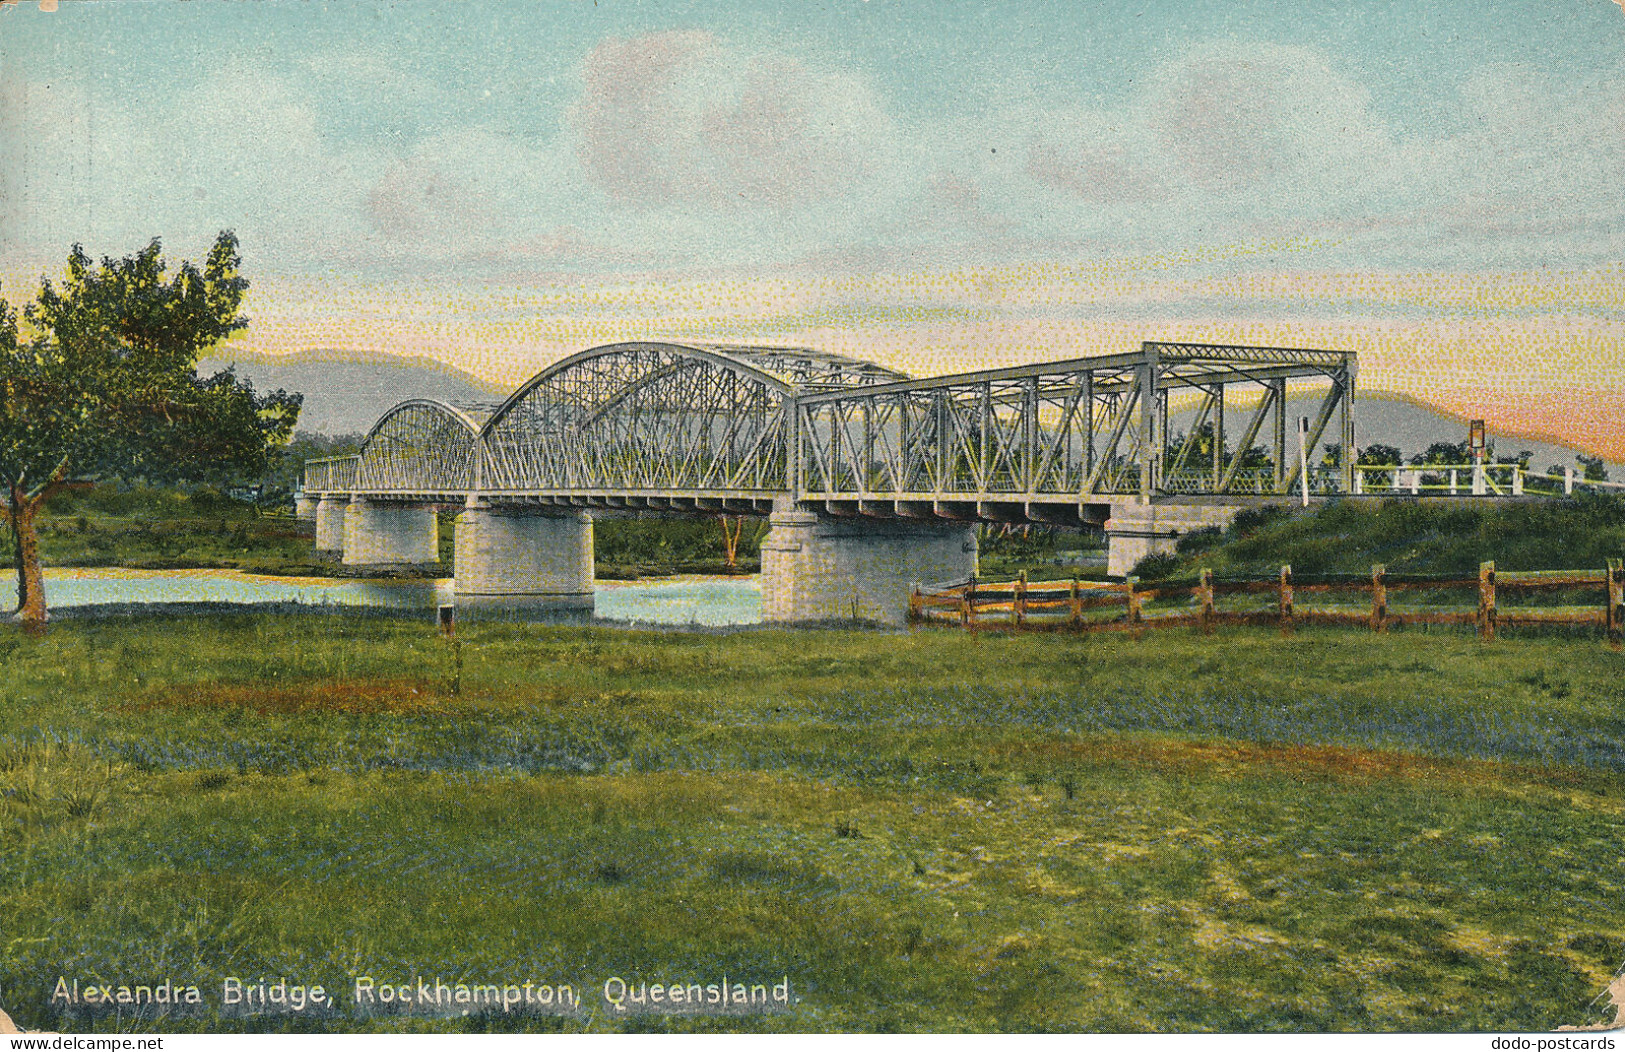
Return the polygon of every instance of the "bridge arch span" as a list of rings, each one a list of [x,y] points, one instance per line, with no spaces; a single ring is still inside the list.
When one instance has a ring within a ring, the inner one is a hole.
[[[417,398],[402,402],[384,413],[365,437],[356,470],[355,490],[372,495],[391,495],[454,498],[460,500],[477,487],[478,439],[485,412],[457,407],[435,399]]]
[[[485,453],[481,488],[486,493],[571,492],[592,493],[683,492],[758,495],[789,490],[786,407],[793,390],[810,384],[823,387],[892,379],[901,375],[871,363],[813,351],[641,341],[604,345],[569,356],[537,374],[496,410],[481,432]]]

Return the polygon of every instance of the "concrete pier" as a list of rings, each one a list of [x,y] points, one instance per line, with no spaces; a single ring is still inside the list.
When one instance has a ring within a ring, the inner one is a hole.
[[[1120,503],[1112,505],[1112,515],[1104,526],[1108,541],[1108,575],[1127,577],[1139,561],[1149,555],[1175,552],[1178,538],[1186,533],[1213,526],[1224,527],[1232,521],[1240,508],[1234,505],[1216,504],[1163,504]]]
[[[913,583],[932,584],[966,580],[977,572],[977,537],[975,524],[874,518],[837,518],[800,510],[780,509],[769,516],[770,531],[761,544],[763,616],[768,623],[858,619],[897,625],[906,621],[909,594]]]
[[[549,514],[473,501],[458,516],[455,528],[455,593],[459,609],[517,614],[583,611],[590,615],[594,603],[593,521],[587,513]]]
[[[348,497],[323,496],[315,507],[315,547],[319,553],[336,553],[342,551],[345,537],[346,515],[350,501]]]
[[[438,562],[438,527],[436,510],[430,507],[353,498],[349,505],[344,526],[343,564],[350,566],[406,565]]]
[[[317,517],[318,499],[300,493],[295,496],[295,517],[298,522],[315,522]]]

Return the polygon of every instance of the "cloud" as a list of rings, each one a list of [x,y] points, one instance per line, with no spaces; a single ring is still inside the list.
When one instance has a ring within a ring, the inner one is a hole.
[[[1104,206],[1136,205],[1166,199],[1172,187],[1157,158],[1157,146],[1145,126],[1132,123],[1125,114],[1110,115],[1084,110],[1057,113],[1032,122],[1038,129],[1027,144],[1024,173],[1034,181],[1069,198]]]
[[[466,242],[491,221],[491,215],[465,185],[451,176],[434,160],[419,156],[395,163],[371,189],[366,200],[366,212],[374,228],[389,241],[417,246],[427,243]]]
[[[13,60],[0,73],[0,252],[60,254],[77,239],[93,252],[128,253],[153,235],[186,252],[231,225],[254,262],[302,269],[379,267],[393,273],[466,267],[594,270],[808,265],[861,270],[945,260],[960,264],[1121,256],[1200,258],[1204,246],[1311,245],[1316,266],[1473,267],[1619,258],[1625,235],[1625,76],[1574,85],[1535,67],[1484,64],[1410,111],[1367,90],[1380,82],[1309,46],[1221,40],[1151,57],[1127,93],[1111,101],[1036,93],[1014,80],[975,95],[976,103],[897,111],[861,71],[809,50],[734,41],[712,32],[673,30],[600,40],[576,53],[577,95],[557,109],[483,106],[477,93],[447,96],[431,76],[391,52],[324,52],[280,66],[267,57],[223,59],[120,94]],[[1266,256],[1212,266],[1277,266]]]
[[[1136,93],[1114,109],[1066,111],[1040,121],[1027,147],[1024,172],[1039,185],[1080,202],[1106,207],[1146,205],[1250,215],[1285,213],[1308,217],[1368,204],[1390,187],[1402,160],[1391,131],[1371,112],[1369,92],[1312,48],[1226,41],[1196,46],[1156,69]]]
[[[597,45],[585,59],[583,93],[572,112],[577,154],[586,178],[617,205],[651,208],[671,206],[712,210],[748,206],[784,209],[838,198],[859,190],[883,169],[894,133],[890,121],[865,81],[853,74],[773,51],[746,51],[701,31],[664,31],[627,39],[610,38]]]

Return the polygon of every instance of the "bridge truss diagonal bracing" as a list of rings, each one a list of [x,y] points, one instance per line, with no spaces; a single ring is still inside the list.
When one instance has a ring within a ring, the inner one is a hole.
[[[583,506],[765,512],[776,499],[842,515],[1082,522],[1115,502],[1286,494],[1302,484],[1296,444],[1288,445],[1288,397],[1321,396],[1305,441],[1310,451],[1334,435],[1346,453],[1333,468],[1310,464],[1313,492],[1351,492],[1355,355],[1336,351],[1147,341],[1138,351],[917,379],[879,365],[814,350],[634,341],[585,350],[543,370],[494,410],[458,408],[426,400],[407,401],[383,416],[358,456],[308,462],[306,493],[349,493],[365,497],[470,498]]]
[[[484,439],[488,465],[483,485],[492,494],[623,492],[777,491],[784,489],[782,402],[788,386],[757,369],[725,357],[659,345],[635,345],[610,352],[581,354],[540,375],[497,413]]]
[[[1355,355],[1345,352],[1192,344],[1145,343],[1139,353],[1068,360],[803,395],[796,400],[796,486],[802,498],[828,500],[1084,502],[1140,497],[1287,493],[1298,480],[1300,467],[1286,441],[1288,388],[1324,387],[1306,446],[1316,450],[1335,416],[1344,451],[1351,448]],[[1317,476],[1316,487],[1347,492],[1352,464],[1342,463],[1336,480]],[[1195,415],[1176,432],[1168,422],[1175,411]],[[1233,427],[1238,410],[1247,411],[1239,432]]]
[[[477,487],[479,429],[489,412],[489,408],[461,408],[427,398],[407,401],[388,411],[369,433],[354,467],[355,489],[370,496],[461,501]]]

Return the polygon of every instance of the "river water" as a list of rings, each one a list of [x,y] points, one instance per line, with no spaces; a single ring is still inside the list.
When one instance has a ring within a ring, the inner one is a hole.
[[[257,575],[231,570],[167,570],[147,571],[103,568],[71,569],[57,568],[44,570],[47,602],[52,610],[105,606],[180,604],[295,604],[317,608],[370,607],[431,612],[440,605],[455,605],[452,580],[367,580]],[[630,624],[709,627],[761,623],[761,590],[757,578],[681,576],[628,582],[600,581],[595,587],[595,616],[598,620]],[[0,575],[0,611],[14,607],[15,571]]]

